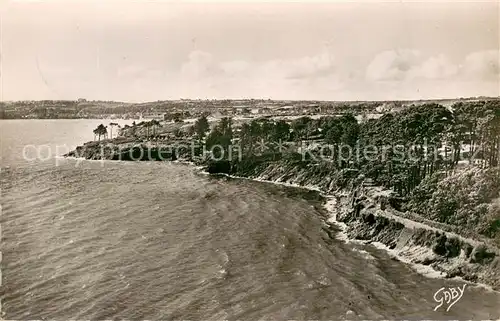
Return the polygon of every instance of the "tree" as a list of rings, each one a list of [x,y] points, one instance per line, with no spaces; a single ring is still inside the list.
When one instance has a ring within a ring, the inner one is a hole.
[[[232,140],[233,136],[232,125],[232,118],[223,117],[220,121],[213,129],[208,136],[206,140],[206,144],[209,149],[215,146],[219,146],[224,150],[224,155],[228,155],[231,147]],[[219,157],[219,155],[215,155],[213,156]]]
[[[160,124],[160,122],[158,120],[154,119],[150,121],[150,126],[151,126],[153,130],[153,134],[151,135],[156,136],[156,131],[158,127]]]
[[[342,134],[342,125],[338,122],[337,122],[330,124],[326,129],[325,137],[325,141],[329,144],[336,145],[340,142]]]
[[[241,125],[239,136],[240,141],[239,142],[242,149],[243,153],[247,154],[251,154],[253,146],[253,139],[251,131],[251,127],[249,123],[246,122]]]
[[[209,128],[210,127],[206,116],[202,116],[196,120],[194,126],[194,131],[200,141],[204,138],[206,133]]]
[[[135,121],[133,121],[132,124],[131,134],[133,137],[137,137],[136,136],[137,125]]]
[[[340,138],[341,143],[352,147],[355,146],[359,133],[359,127],[357,123],[348,123],[343,126],[343,132],[341,137]]]
[[[267,139],[271,137],[272,137],[272,133],[274,128],[274,123],[268,119],[267,118],[263,118],[261,121],[261,134],[262,132],[261,138],[263,139]]]
[[[152,119],[154,120],[152,120],[148,122],[144,122],[143,125],[146,129],[146,135],[149,139],[152,135],[155,135],[157,126],[161,124],[156,120]],[[152,129],[152,133],[151,135],[150,129],[151,127]]]
[[[100,124],[97,128],[93,130],[94,136],[94,141],[96,134],[98,137],[99,142],[101,138],[101,136],[107,137],[107,127],[102,124]]]
[[[290,133],[290,126],[287,122],[283,120],[278,120],[273,128],[272,137],[275,141],[286,141],[289,139]]]
[[[357,121],[353,114],[346,114],[339,117],[339,122],[342,127],[342,134],[340,137],[340,142],[349,146],[353,147],[358,139],[360,129]]]
[[[149,133],[150,123],[148,122],[143,122],[142,126],[146,129],[146,137],[149,138]]]
[[[233,135],[232,126],[232,119],[227,117],[225,117],[221,119],[219,126],[220,126],[220,130],[222,134],[221,141],[221,145],[228,151],[232,142]]]
[[[114,122],[110,122],[112,123],[109,123],[110,131],[110,137],[112,140],[113,136],[113,127],[119,127],[119,124]]]
[[[308,129],[308,125],[313,121],[310,117],[304,116],[293,121],[291,127],[292,127],[295,140],[299,141],[305,137],[307,140],[309,133],[307,129]]]

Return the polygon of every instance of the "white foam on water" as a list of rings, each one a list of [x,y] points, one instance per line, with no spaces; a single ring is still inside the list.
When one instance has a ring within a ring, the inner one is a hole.
[[[438,271],[429,266],[417,263],[412,262],[412,260],[399,254],[402,253],[395,249],[391,249],[383,243],[379,242],[372,242],[371,245],[378,249],[384,250],[386,252],[392,257],[396,258],[402,262],[409,265],[418,273],[430,278],[443,278],[447,275],[445,273]]]
[[[355,252],[359,253],[362,257],[368,260],[375,260],[375,256],[374,258],[370,253],[365,250],[356,248],[351,249]]]
[[[314,191],[321,192],[320,188],[316,186],[312,185],[302,185],[280,181],[279,179],[273,180],[267,180],[261,177],[256,177],[258,178],[249,179],[251,180],[268,183],[284,186],[289,187],[299,188],[302,189]],[[233,176],[236,178],[240,178],[241,177]]]
[[[337,215],[340,209],[336,197],[330,194],[324,194],[319,187],[308,185],[304,186],[292,183],[283,182],[278,180],[267,180],[261,177],[253,178],[243,177],[221,173],[220,175],[231,178],[255,181],[266,183],[315,191],[320,192],[320,195],[327,199],[324,207],[330,215],[326,222],[330,224],[335,224],[339,229],[335,236],[337,240],[342,241],[347,244],[353,244],[368,245],[367,241],[350,239],[346,232],[348,228],[347,224],[337,221]],[[433,278],[446,278],[446,273],[436,270],[430,266],[414,262],[413,260],[420,260],[432,254],[432,250],[428,248],[419,246],[408,246],[398,249],[391,249],[383,243],[377,242],[368,242],[378,249],[383,250],[391,256],[408,265],[416,272],[426,277]],[[454,277],[449,279],[464,282],[473,286],[483,288],[489,291],[499,293],[487,285],[480,283],[476,283],[465,280],[460,277]],[[365,250],[353,248],[353,250],[363,255],[368,260],[376,259]],[[210,173],[203,171],[204,166],[197,166],[201,174],[209,175]]]
[[[432,249],[420,246],[408,246],[402,249],[392,249],[380,242],[372,242],[371,245],[378,249],[383,250],[391,256],[408,265],[416,272],[428,278],[443,279],[447,278],[447,273],[445,272],[439,271],[428,265],[417,263],[413,260],[420,260],[432,254]],[[500,293],[500,292],[495,290],[490,286],[482,283],[472,282],[464,279],[461,277],[457,276],[448,279],[462,282],[477,288],[481,288],[493,293]],[[462,258],[460,257],[455,260],[462,260]],[[459,262],[454,262],[455,266]]]
[[[324,206],[330,215],[328,219],[327,218],[327,223],[334,224],[340,229],[336,235],[336,239],[344,242],[348,243],[353,240],[350,240],[346,232],[348,227],[345,223],[337,221],[337,215],[339,210],[338,207],[338,202],[334,196],[327,196],[327,201]]]

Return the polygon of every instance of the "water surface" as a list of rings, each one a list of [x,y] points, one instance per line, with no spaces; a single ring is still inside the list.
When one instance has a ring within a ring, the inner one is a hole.
[[[460,281],[425,278],[400,262],[392,259],[382,251],[360,245],[347,244],[331,238],[322,229],[323,214],[318,203],[289,188],[244,180],[221,180],[198,174],[192,167],[172,163],[78,161],[73,159],[24,160],[22,154],[24,145],[74,146],[93,137],[92,130],[100,121],[76,120],[0,121],[2,161],[2,286],[0,290],[4,318],[17,320],[38,319],[86,319],[267,320],[334,320],[345,317],[348,310],[363,318],[495,319],[500,317],[500,295],[468,285],[462,298],[448,313],[442,309],[434,311],[433,293],[442,287],[463,285]]]

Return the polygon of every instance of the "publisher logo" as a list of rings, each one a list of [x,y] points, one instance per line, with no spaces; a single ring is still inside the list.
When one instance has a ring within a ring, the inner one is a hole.
[[[446,307],[446,311],[449,311],[451,307],[461,299],[465,290],[466,284],[464,284],[463,287],[457,287],[447,288],[443,287],[436,291],[433,297],[435,301],[439,303],[434,309],[435,312],[436,310],[443,306]]]

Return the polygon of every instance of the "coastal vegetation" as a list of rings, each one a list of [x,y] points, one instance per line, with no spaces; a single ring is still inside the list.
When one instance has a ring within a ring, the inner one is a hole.
[[[471,102],[485,100],[485,97],[472,97],[470,98],[446,99],[424,101],[299,101],[260,99],[221,100],[209,99],[185,99],[134,103],[115,101],[106,101],[81,99],[75,100],[8,101],[0,102],[0,119],[112,119],[116,118],[141,120],[146,119],[152,119],[179,122],[204,116],[217,118],[224,117],[247,117],[273,115],[288,116],[340,115],[346,113],[354,113],[358,115],[366,115],[375,114],[392,110],[401,110],[413,104],[421,104],[425,102],[432,102],[447,106],[457,102]],[[488,98],[488,100],[498,100],[498,98]]]
[[[145,121],[121,128],[118,138],[88,143],[67,155],[95,159],[157,161],[186,160],[202,166],[210,173],[231,175],[312,187],[330,195],[346,195],[340,204],[344,209],[337,218],[348,225],[349,236],[363,240],[380,242],[391,248],[395,247],[401,236],[412,235],[404,242],[428,248],[436,257],[421,259],[411,258],[412,262],[430,264],[437,268],[444,266],[450,276],[459,275],[471,280],[479,280],[500,287],[500,273],[498,269],[500,240],[500,103],[497,99],[468,102],[458,102],[450,106],[431,103],[409,106],[401,110],[384,112],[382,116],[369,119],[348,111],[338,115],[308,115],[297,117],[258,117],[247,119],[224,117],[215,120],[203,115],[191,122],[158,121]],[[462,251],[468,263],[444,264],[438,263],[461,256]]]
[[[207,143],[209,149],[216,144],[224,146],[223,160],[228,166],[210,166],[211,170],[225,168],[229,175],[252,176],[274,163],[306,169],[312,174],[320,173],[325,179],[336,176],[339,180],[336,187],[366,183],[392,190],[397,199],[393,203],[397,208],[416,212],[429,219],[464,228],[471,228],[486,237],[500,238],[500,215],[498,202],[500,189],[499,155],[500,151],[500,103],[496,101],[482,101],[471,103],[457,103],[448,108],[435,103],[412,106],[399,112],[385,114],[379,118],[361,122],[352,114],[347,113],[339,117],[322,117],[315,119],[308,117],[301,117],[292,121],[276,120],[265,118],[255,119],[242,124],[233,132],[231,119],[223,118],[209,133]],[[236,141],[242,157],[236,158],[227,151],[230,140]]]
[[[94,136],[94,141],[96,136],[97,136],[99,141],[100,141],[101,137],[107,138],[107,126],[104,126],[103,124],[99,124],[97,128],[93,130]]]
[[[466,227],[485,237],[500,239],[500,204],[499,200],[500,182],[499,160],[500,148],[500,102],[496,100],[458,102],[449,107],[433,103],[410,106],[400,111],[384,113],[380,118],[364,119],[347,112],[341,115],[316,117],[304,116],[293,119],[274,117],[262,117],[242,121],[226,117],[210,122],[204,114],[191,124],[175,122],[143,121],[120,129],[119,137],[138,142],[154,141],[158,150],[163,146],[170,146],[170,152],[153,151],[152,155],[168,155],[167,159],[175,159],[179,157],[205,165],[210,172],[220,172],[240,176],[256,177],[270,168],[281,169],[283,179],[300,172],[318,178],[317,184],[329,189],[335,189],[365,185],[379,186],[393,192],[389,203],[396,209],[417,213],[427,219],[459,227]],[[107,137],[107,128],[101,124],[93,131],[97,138]],[[195,142],[195,148],[178,148]]]
[[[483,169],[478,166],[474,166],[455,171],[447,176],[437,174],[426,177],[412,193],[404,209],[418,213],[426,218],[468,230],[496,240],[500,246],[500,167],[494,167]]]
[[[109,124],[110,132],[110,138],[113,138],[113,129],[114,127],[118,127],[119,129],[120,125],[119,124],[114,122],[110,122]]]
[[[209,123],[206,116],[202,116],[196,120],[193,127],[191,128],[193,129],[192,134],[196,135],[196,136],[200,142],[205,138],[206,133],[209,129],[210,128]]]

